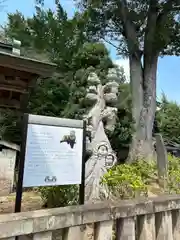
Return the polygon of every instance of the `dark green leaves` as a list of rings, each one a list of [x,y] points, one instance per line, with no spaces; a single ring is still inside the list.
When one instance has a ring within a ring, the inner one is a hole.
[[[118,39],[119,44],[118,48],[122,50],[122,55],[125,51],[126,47],[122,48],[123,44],[128,44],[129,52],[133,43],[129,44],[128,31],[131,31],[130,26],[135,30],[138,39],[133,38],[134,44],[137,40],[139,49],[143,52],[144,51],[145,41],[153,46],[153,51],[161,52],[163,54],[174,54],[179,55],[180,51],[179,46],[180,22],[179,18],[180,14],[180,4],[179,0],[174,1],[168,0],[160,1],[162,0],[157,0],[154,8],[149,6],[152,1],[144,0],[133,0],[129,1],[113,0],[106,0],[102,1],[96,0],[89,1],[85,0],[76,0],[80,5],[82,9],[82,18],[86,19],[86,28],[88,33],[92,38],[96,38],[98,39],[106,37],[108,40],[113,41]],[[153,35],[151,34],[152,39],[150,43],[149,38],[146,38],[146,34],[150,31],[152,32],[150,28],[153,28]],[[148,25],[149,19],[152,18],[153,14],[156,21],[155,25],[151,24]],[[125,12],[122,8],[122,3],[126,3],[125,6]]]

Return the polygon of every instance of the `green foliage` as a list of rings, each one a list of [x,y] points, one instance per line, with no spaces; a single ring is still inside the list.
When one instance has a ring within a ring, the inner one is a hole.
[[[165,95],[163,95],[160,106],[160,110],[157,113],[157,120],[159,129],[163,136],[166,140],[168,143],[168,141],[173,142],[180,144],[180,107],[176,102],[168,101]]]
[[[59,207],[64,207],[64,206],[77,204],[79,198],[78,193],[78,187],[73,185],[70,186],[65,186],[47,187],[43,187],[39,188],[39,191],[41,194],[42,199],[44,203],[48,208]]]
[[[180,167],[179,169],[180,163],[180,158],[179,158],[169,155],[168,158],[169,162],[168,175],[169,175],[168,188],[169,192],[172,193],[180,194]]]
[[[123,147],[127,147],[131,141],[131,138],[133,130],[133,125],[132,110],[131,112],[132,106],[132,101],[130,91],[130,85],[126,83],[119,85],[119,89],[118,106],[117,104],[118,112],[117,116],[118,118],[115,130],[113,134],[114,134],[114,141],[112,145],[116,144],[115,142],[117,141],[117,143],[120,146],[118,147],[119,149],[121,145]]]
[[[73,67],[77,69],[83,68],[87,68],[90,66],[94,67],[99,66],[100,70],[102,68],[108,68],[113,66],[112,61],[109,56],[109,53],[103,43],[98,43],[86,43],[82,46],[84,47],[78,50],[77,55],[76,53],[72,62]]]
[[[123,164],[115,166],[108,171],[104,176],[102,180],[102,184],[106,184],[115,197],[122,199],[126,199],[133,198],[141,196],[147,196],[149,191],[151,190],[151,186],[158,185],[158,176],[156,163],[155,161],[147,162],[143,160],[140,160],[131,164]],[[48,207],[56,207],[76,204],[78,201],[78,190],[77,186],[62,186],[60,187],[44,187],[40,189],[41,194],[44,201]],[[172,193],[170,194],[180,193],[180,159],[170,155],[168,155],[168,175],[167,188],[163,189],[159,188],[160,193],[167,192]]]
[[[49,59],[52,61],[57,63],[61,71],[65,72],[69,70],[73,67],[72,62],[73,55],[76,54],[79,49],[86,40],[85,35],[84,37],[83,29],[79,30],[78,15],[77,15],[72,19],[68,19],[67,14],[62,7],[58,0],[55,3],[56,12],[50,9],[44,9],[42,5],[36,6],[36,11],[33,17],[29,18],[25,18],[22,13],[18,12],[10,14],[8,14],[8,22],[4,28],[7,37],[11,38],[15,38],[21,41],[22,45],[25,49],[24,54],[29,56],[29,53],[32,57],[34,56],[40,55],[45,58],[45,60]],[[32,53],[30,54],[30,50]]]
[[[180,28],[179,13],[180,7],[179,0],[171,1],[166,0],[164,1],[159,0],[154,2],[145,0],[132,1],[100,0],[94,0],[90,1],[86,0],[75,0],[79,5],[83,19],[86,24],[86,30],[90,37],[97,40],[97,39],[101,38],[105,39],[117,48],[119,54],[128,56],[127,55],[137,50],[143,54],[152,54],[152,50],[156,53],[169,54],[167,55],[180,54],[179,41],[179,32]]]
[[[17,11],[15,12],[17,13],[9,14],[8,15],[8,22],[4,29],[5,31],[6,36],[7,36],[11,39],[13,39],[14,38],[22,41],[23,46],[27,47],[28,45],[29,47],[32,40],[31,33],[29,28],[27,25],[27,21],[26,19],[21,12]]]
[[[118,108],[117,117],[115,128],[113,132],[111,132],[105,131],[108,135],[111,145],[116,153],[119,161],[124,161],[127,156],[129,149],[129,145],[131,141],[132,137],[132,134],[134,130],[133,125],[132,110],[131,112],[132,106],[132,102],[129,83],[121,83],[119,87],[119,92],[117,108]],[[122,76],[122,81],[124,78],[124,76]]]
[[[41,80],[40,78],[37,83],[34,91],[30,98],[29,105],[29,109],[31,113],[35,114],[51,116],[60,117],[62,116],[62,112],[66,105],[69,99],[69,89],[68,82],[69,76],[61,76],[60,74],[56,74],[56,75],[49,79]]]
[[[87,111],[84,100],[85,92],[87,85],[87,77],[92,68],[104,80],[108,68],[113,66],[109,53],[103,43],[85,43],[85,39],[81,34],[77,28],[77,15],[71,20],[67,18],[67,14],[57,0],[56,3],[56,13],[49,9],[45,11],[42,6],[38,5],[35,13],[32,18],[26,18],[19,12],[8,15],[8,22],[4,29],[7,37],[16,38],[22,41],[22,46],[25,47],[25,53],[29,55],[30,48],[34,50],[32,51],[41,55],[42,60],[48,57],[54,62],[58,63],[59,74],[49,79],[41,80],[39,79],[33,92],[30,97],[29,108],[29,112],[36,114],[47,115],[79,119],[81,119],[86,110]]]
[[[154,174],[154,163],[148,163],[142,160],[141,160],[131,164],[124,164],[118,165],[108,171],[104,176],[102,183],[107,185],[114,195],[123,199],[129,198],[133,198],[139,195],[142,196],[146,196],[148,192],[147,184],[155,177]]]
[[[143,160],[140,160],[136,162],[131,164],[124,164],[118,165],[109,170],[104,176],[102,180],[102,184],[106,184],[111,192],[117,197],[122,199],[133,198],[137,196],[148,196],[148,191],[154,184],[158,185],[158,179],[157,166],[155,161],[147,162]],[[180,171],[179,167],[180,163],[180,158],[175,157],[168,154],[168,175],[167,188],[163,189],[160,189],[161,193],[163,192],[176,193],[180,193]]]
[[[113,65],[112,61],[109,56],[109,53],[103,43],[85,43],[79,50],[76,55],[74,55],[72,62],[73,68],[78,70],[75,71],[72,81],[70,85],[70,90],[69,101],[66,107],[63,112],[63,115],[69,118],[82,119],[83,114],[88,111],[86,103],[84,97],[85,99],[86,90],[88,86],[87,79],[90,72],[96,72],[97,74],[100,78],[103,84],[104,83],[106,82],[106,75],[109,68],[113,67]]]
[[[20,114],[14,111],[5,109],[1,109],[0,124],[0,139],[3,139],[9,141],[16,142],[14,143],[19,143],[20,139]]]

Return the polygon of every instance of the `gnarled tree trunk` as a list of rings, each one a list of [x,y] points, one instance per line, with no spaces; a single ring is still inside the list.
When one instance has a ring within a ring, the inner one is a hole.
[[[154,121],[156,106],[156,78],[158,57],[163,47],[156,42],[158,30],[159,26],[161,26],[166,18],[168,12],[172,5],[172,1],[169,1],[166,8],[165,14],[158,14],[158,1],[149,1],[146,26],[144,30],[145,32],[143,40],[139,38],[137,29],[134,24],[129,17],[129,13],[128,4],[126,0],[121,0],[123,1],[118,1],[118,5],[122,19],[124,33],[123,34],[126,40],[130,61],[130,72],[132,91],[132,97],[133,109],[132,113],[135,121],[134,128],[135,126],[135,132],[133,138],[129,156],[128,161],[131,162],[139,158],[152,159],[153,155],[153,150],[152,133]],[[143,67],[141,61],[143,55]]]
[[[142,158],[148,160],[152,159],[154,155],[154,150],[152,138],[152,134],[155,115],[156,107],[156,78],[157,68],[158,56],[154,56],[148,59],[142,68],[141,59],[137,59],[137,56],[130,56],[130,69],[132,92],[132,105],[133,103],[132,112],[135,123],[134,125],[135,131],[132,140],[128,162],[131,162],[138,159]]]

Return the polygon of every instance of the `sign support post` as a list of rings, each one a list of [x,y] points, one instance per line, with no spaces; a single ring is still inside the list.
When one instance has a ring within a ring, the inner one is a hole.
[[[82,159],[82,170],[81,183],[79,189],[79,204],[82,205],[84,204],[85,192],[85,166],[86,160],[85,162],[86,152],[86,121],[83,121],[83,144],[82,142],[83,146]]]
[[[21,139],[22,139],[21,143],[20,152],[20,157],[18,169],[18,180],[16,190],[15,208],[15,213],[17,212],[21,212],[22,193],[23,188],[23,184],[24,166],[25,160],[26,142],[27,135],[28,121],[28,115],[26,112],[23,116],[22,127]]]

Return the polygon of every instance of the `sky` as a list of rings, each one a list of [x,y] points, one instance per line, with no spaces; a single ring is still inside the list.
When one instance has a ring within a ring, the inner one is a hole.
[[[165,93],[169,100],[175,101],[180,104],[180,57],[166,56],[168,57],[159,58],[158,66],[157,81],[157,97],[160,99],[162,93]],[[34,0],[4,0],[0,8],[1,12],[0,17],[0,24],[4,24],[7,20],[7,13],[12,13],[17,10],[21,12],[26,16],[32,16],[34,12]],[[129,63],[128,59],[123,59],[116,55],[116,51],[112,46],[107,46],[110,52],[112,60],[124,67],[125,72],[127,77],[129,75]],[[67,12],[69,17],[73,16],[75,9],[73,2],[73,0],[60,0],[62,5]],[[45,7],[53,9],[54,7],[54,0],[45,0]]]

